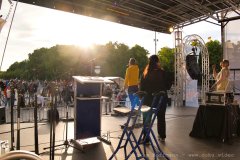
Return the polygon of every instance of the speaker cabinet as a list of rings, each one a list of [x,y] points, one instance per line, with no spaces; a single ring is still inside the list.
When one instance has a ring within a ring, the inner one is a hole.
[[[186,68],[188,73],[193,80],[198,80],[200,78],[201,74],[200,68],[197,62],[197,56],[195,55],[187,55],[186,58]]]

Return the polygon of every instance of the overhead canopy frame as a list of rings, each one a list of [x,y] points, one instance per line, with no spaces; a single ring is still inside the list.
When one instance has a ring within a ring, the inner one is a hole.
[[[60,10],[105,20],[136,27],[158,32],[166,33],[170,33],[169,30],[170,27],[177,28],[181,28],[188,25],[209,19],[210,18],[217,22],[221,22],[232,17],[228,17],[228,12],[233,11],[240,15],[240,12],[238,11],[240,0],[172,0],[18,0],[21,2],[54,9]]]

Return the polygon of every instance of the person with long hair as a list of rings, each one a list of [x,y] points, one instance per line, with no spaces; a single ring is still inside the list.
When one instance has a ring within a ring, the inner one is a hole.
[[[218,74],[216,71],[216,66],[214,65],[212,66],[213,70],[213,76],[216,81],[211,88],[211,90],[222,91],[224,91],[228,84],[229,80],[230,72],[228,68],[229,66],[229,62],[228,60],[224,60],[220,62],[221,70]]]
[[[140,85],[140,89],[141,91],[145,91],[147,94],[144,99],[143,105],[151,106],[153,99],[153,93],[157,93],[161,91],[167,92],[167,89],[166,72],[161,68],[158,56],[157,55],[153,55],[149,57],[149,62],[145,68],[145,69],[141,78]],[[165,141],[166,135],[166,127],[165,116],[167,104],[167,94],[165,94],[163,98],[162,104],[159,111],[157,115],[157,128],[159,139],[159,140],[164,141]],[[146,118],[149,113],[144,113],[143,116],[143,124],[150,123],[151,122],[146,122]]]

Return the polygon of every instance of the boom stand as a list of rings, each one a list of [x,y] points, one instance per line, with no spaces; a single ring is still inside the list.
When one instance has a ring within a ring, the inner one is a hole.
[[[18,98],[17,111],[17,136],[16,149],[19,150],[20,150],[20,104],[23,104],[21,103],[22,99],[22,95],[20,94],[18,94]]]
[[[56,108],[57,102],[56,93],[55,96],[55,102],[53,105],[53,99],[52,97],[51,107],[49,115],[50,129],[50,147],[43,148],[44,150],[46,149],[50,149],[49,160],[54,160],[55,150],[55,135],[56,119]]]
[[[44,150],[49,148],[50,150],[50,157],[53,156],[54,156],[54,151],[55,147],[63,146],[64,145],[66,150],[69,146],[70,146],[74,148],[75,149],[76,149],[80,150],[72,145],[71,144],[68,140],[68,121],[69,115],[68,117],[69,109],[69,105],[67,101],[66,106],[66,129],[65,140],[63,144],[55,145],[55,133],[56,117],[56,104],[57,100],[56,99],[56,94],[55,96],[55,100],[54,109],[52,110],[53,107],[51,107],[51,114],[50,112],[51,116],[50,121],[51,125],[50,130],[54,132],[50,132],[50,147],[48,147],[44,148]],[[55,158],[51,159],[49,160],[55,160],[53,159]],[[80,151],[82,151],[81,149]],[[51,136],[52,135],[54,136]]]
[[[13,94],[14,90],[11,89],[11,95],[10,102],[11,116],[11,144],[10,149],[11,151],[14,150],[14,144],[13,146],[14,140],[14,119],[13,114],[14,110],[13,112],[14,107],[13,109],[14,105],[14,92]]]
[[[70,146],[76,149],[79,149],[77,148],[72,145],[71,144],[68,139],[68,127],[69,113],[69,105],[67,101],[66,106],[66,129],[65,140],[63,144],[55,145],[55,147],[63,146],[64,144],[66,150],[69,146]]]
[[[37,104],[37,96],[35,93],[35,97],[34,110],[34,135],[35,139],[34,137],[35,145],[35,152],[38,156],[39,154],[39,149],[38,134],[38,121],[37,110],[38,112],[37,107],[38,107]]]

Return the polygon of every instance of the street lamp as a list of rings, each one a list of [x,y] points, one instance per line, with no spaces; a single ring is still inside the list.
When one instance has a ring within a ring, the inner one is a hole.
[[[94,71],[97,75],[99,75],[101,71],[101,67],[99,66],[95,66]]]

